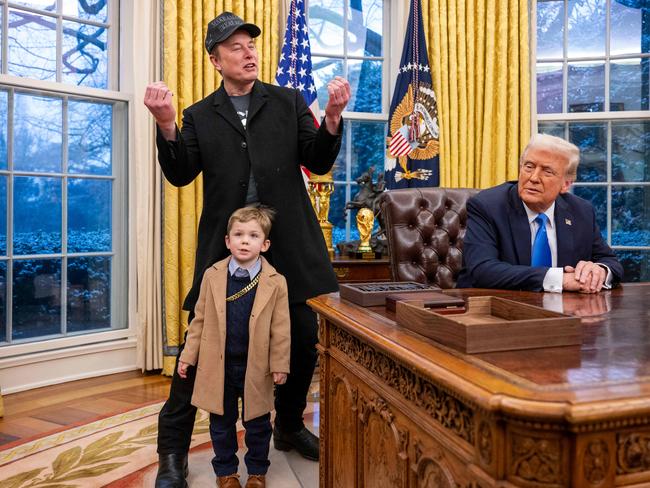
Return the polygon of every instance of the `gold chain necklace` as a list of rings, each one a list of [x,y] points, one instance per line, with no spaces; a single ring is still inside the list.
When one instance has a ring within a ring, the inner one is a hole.
[[[226,302],[231,302],[239,298],[244,295],[250,291],[258,284],[260,277],[261,273],[258,273],[255,277],[248,285],[238,292],[226,298]]]

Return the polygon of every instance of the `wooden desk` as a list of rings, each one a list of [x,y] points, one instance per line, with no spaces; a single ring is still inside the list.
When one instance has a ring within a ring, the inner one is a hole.
[[[376,259],[369,260],[345,258],[338,258],[331,261],[339,283],[360,282],[387,281],[391,281],[390,266],[390,262],[388,258]]]
[[[396,326],[393,315],[381,307],[363,309],[332,294],[308,301],[320,315],[320,432],[321,444],[320,487],[442,487],[446,488],[529,487],[575,487],[650,486],[650,284],[628,285],[621,289],[596,295],[528,293],[487,290],[452,290],[447,293],[459,296],[495,295],[550,308],[549,300],[559,300],[566,311],[583,316],[583,345],[565,347],[466,355]]]

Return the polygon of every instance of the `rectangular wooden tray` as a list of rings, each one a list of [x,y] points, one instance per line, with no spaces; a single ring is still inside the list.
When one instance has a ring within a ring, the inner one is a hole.
[[[354,283],[340,284],[340,297],[347,300],[364,307],[384,305],[386,296],[397,292],[402,292],[418,290],[439,291],[440,287],[414,282],[368,282],[364,283]]]
[[[428,289],[420,290],[406,292],[394,293],[387,295],[385,301],[387,311],[396,312],[396,303],[400,301],[407,301],[415,305],[426,308],[434,308],[439,310],[443,308],[463,308],[459,312],[464,312],[465,301],[461,298],[445,294],[441,291],[434,291]]]
[[[542,308],[492,296],[468,298],[466,314],[443,315],[409,302],[398,302],[396,308],[396,320],[398,325],[468,354],[488,352],[561,346],[581,344],[581,323],[580,318],[549,311]]]

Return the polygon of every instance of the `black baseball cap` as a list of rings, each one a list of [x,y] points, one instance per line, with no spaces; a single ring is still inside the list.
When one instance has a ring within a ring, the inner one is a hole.
[[[254,38],[261,34],[260,28],[254,24],[246,23],[239,17],[231,12],[226,12],[222,13],[214,19],[208,23],[205,43],[205,47],[209,54],[216,44],[224,41],[229,37],[237,30],[244,30],[250,34]]]

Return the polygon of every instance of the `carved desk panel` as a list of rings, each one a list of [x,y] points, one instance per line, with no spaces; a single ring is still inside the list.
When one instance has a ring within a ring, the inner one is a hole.
[[[320,431],[321,444],[320,487],[447,487],[451,488],[526,487],[577,487],[650,486],[650,316],[647,305],[650,301],[650,284],[631,285],[595,296],[572,294],[556,295],[488,290],[453,290],[445,292],[455,296],[500,296],[582,317],[582,345],[466,355],[396,326],[393,314],[382,307],[362,308],[341,299],[335,293],[308,301],[320,315]]]

